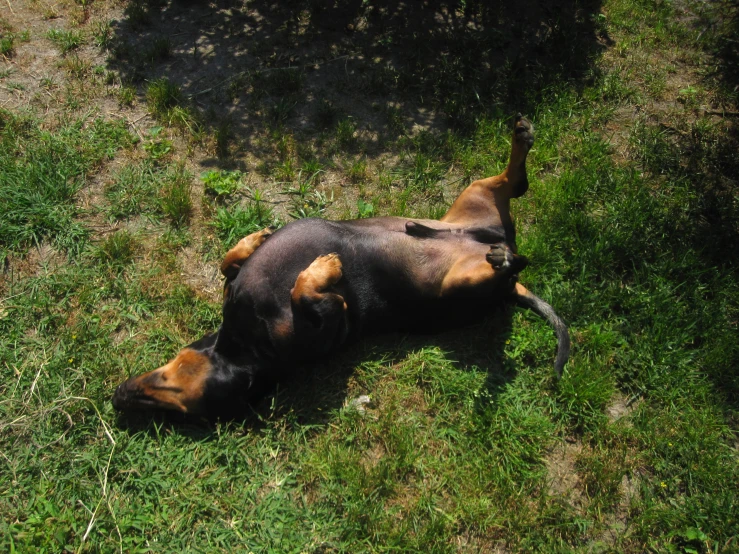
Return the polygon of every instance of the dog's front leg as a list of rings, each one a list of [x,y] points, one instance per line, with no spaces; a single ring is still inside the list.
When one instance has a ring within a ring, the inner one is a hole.
[[[227,282],[231,281],[235,278],[246,259],[253,254],[256,249],[272,234],[272,229],[266,228],[262,230],[251,234],[243,238],[232,248],[226,254],[220,267],[221,273],[226,277]]]
[[[347,305],[342,295],[337,292],[336,285],[343,278],[342,263],[337,253],[317,257],[310,266],[298,275],[295,285],[291,291],[291,299],[296,339],[315,354],[324,354],[345,340],[348,333]]]

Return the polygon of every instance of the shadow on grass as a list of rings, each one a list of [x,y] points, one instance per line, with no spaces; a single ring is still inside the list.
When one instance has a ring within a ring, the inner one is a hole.
[[[504,346],[511,333],[513,306],[502,307],[481,322],[439,333],[410,335],[397,333],[366,338],[326,360],[302,366],[293,374],[280,382],[243,414],[225,420],[244,427],[247,432],[257,432],[270,422],[281,418],[292,425],[319,426],[329,423],[336,412],[352,399],[348,397],[349,382],[357,367],[368,361],[380,362],[386,368],[406,361],[410,354],[428,348],[439,348],[448,360],[453,360],[457,371],[469,371],[475,368],[486,370],[488,375],[485,385],[486,398],[494,400],[516,376],[515,365],[504,353]],[[116,422],[119,429],[156,436],[163,426],[195,440],[209,440],[215,437],[213,425],[218,420],[170,412],[119,414]],[[374,395],[372,390],[363,390],[360,394]]]
[[[714,51],[714,57],[717,62],[715,76],[720,80],[727,90],[736,93],[739,89],[739,40],[739,3],[735,2],[719,3],[717,7],[720,14],[720,23],[723,27],[719,29]]]
[[[413,126],[428,129],[472,129],[476,120],[492,114],[532,112],[545,89],[565,82],[580,87],[593,80],[592,58],[610,41],[599,16],[601,0],[560,0],[552,2],[532,0],[494,2],[439,0],[420,3],[389,0],[368,3],[355,0],[339,3],[310,0],[283,2],[222,0],[216,3],[148,0],[134,0],[128,3],[124,19],[113,23],[111,67],[119,71],[123,82],[135,83],[143,94],[147,83],[163,77],[179,87],[183,96],[205,116],[201,119],[206,128],[239,141],[252,152],[259,148],[252,138],[266,128],[284,128],[301,133],[335,133],[339,122],[350,120],[362,134],[363,148],[371,156],[375,146]]]

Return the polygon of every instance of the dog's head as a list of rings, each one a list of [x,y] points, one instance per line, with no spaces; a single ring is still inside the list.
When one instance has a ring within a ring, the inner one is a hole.
[[[233,415],[235,407],[245,406],[248,401],[256,372],[253,365],[242,359],[235,363],[216,351],[218,332],[193,343],[181,350],[173,360],[159,368],[144,374],[130,378],[118,386],[111,401],[116,409],[125,412],[165,410],[205,416]]]

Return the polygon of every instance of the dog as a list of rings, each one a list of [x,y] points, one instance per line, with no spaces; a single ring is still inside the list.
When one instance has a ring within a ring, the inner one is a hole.
[[[393,330],[414,331],[458,326],[482,318],[503,301],[514,300],[548,320],[554,328],[558,343],[554,366],[559,377],[569,356],[570,342],[567,327],[550,306],[518,283],[518,276],[529,261],[517,253],[515,229],[510,212],[510,200],[522,196],[528,189],[525,159],[534,142],[533,125],[519,114],[515,119],[509,164],[500,175],[476,181],[464,190],[440,220],[422,220],[397,217],[382,217],[345,221],[301,219],[272,232],[269,228],[245,237],[227,253],[220,268],[225,278],[222,324],[216,332],[185,347],[172,361],[153,371],[129,379],[118,386],[111,402],[120,411],[167,410],[215,417],[258,400],[276,382],[306,362],[326,356],[363,335]]]

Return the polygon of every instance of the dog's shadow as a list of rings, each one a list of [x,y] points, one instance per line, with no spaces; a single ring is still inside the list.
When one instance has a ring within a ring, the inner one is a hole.
[[[503,305],[479,322],[450,330],[424,334],[393,333],[365,338],[326,360],[301,366],[290,376],[280,381],[258,402],[221,421],[241,426],[248,432],[257,432],[278,420],[288,422],[292,425],[321,426],[329,423],[336,413],[359,395],[368,395],[375,403],[376,399],[372,387],[352,380],[364,363],[379,363],[389,374],[397,363],[407,363],[412,354],[435,348],[460,372],[485,370],[488,374],[484,386],[486,397],[495,402],[497,396],[516,375],[515,363],[505,355],[504,348],[512,329],[513,305]],[[218,420],[169,412],[119,413],[117,420],[118,428],[131,433],[159,434],[162,427],[195,440],[208,440]]]

